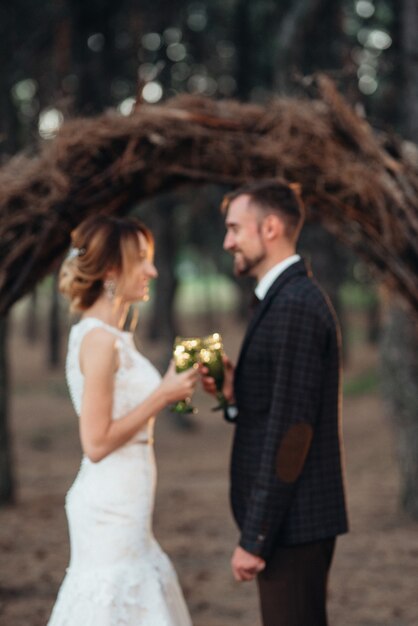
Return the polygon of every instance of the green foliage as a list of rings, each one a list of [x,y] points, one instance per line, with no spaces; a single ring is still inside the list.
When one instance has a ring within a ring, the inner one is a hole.
[[[360,283],[350,282],[346,282],[342,287],[340,292],[342,303],[344,307],[353,310],[358,310],[363,311],[369,309],[371,305],[375,303],[377,298],[376,293],[372,285],[364,285]]]
[[[344,395],[353,397],[363,395],[377,391],[379,386],[379,376],[376,368],[374,368],[365,371],[353,378],[344,382],[343,391]]]
[[[197,314],[203,314],[209,311],[216,311],[229,312],[235,310],[238,304],[239,298],[238,289],[235,283],[223,275],[217,274],[213,274],[200,277],[194,277],[190,276],[182,280],[177,291],[175,305],[177,312],[190,315]]]

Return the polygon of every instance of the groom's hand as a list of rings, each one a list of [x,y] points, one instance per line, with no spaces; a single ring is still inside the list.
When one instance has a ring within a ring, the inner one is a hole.
[[[224,373],[224,383],[222,391],[228,403],[233,404],[234,400],[233,384],[234,378],[234,366],[227,356],[223,355]],[[209,394],[216,395],[216,385],[213,377],[208,376],[209,371],[208,368],[201,364],[199,367],[203,389]]]
[[[258,573],[264,569],[266,564],[262,558],[246,551],[238,545],[234,552],[231,561],[231,566],[235,580],[240,581],[250,581],[254,579]]]

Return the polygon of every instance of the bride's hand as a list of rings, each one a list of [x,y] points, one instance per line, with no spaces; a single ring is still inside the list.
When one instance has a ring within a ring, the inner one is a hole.
[[[190,398],[193,395],[198,377],[198,373],[197,368],[193,367],[184,372],[178,373],[176,371],[174,361],[171,361],[169,367],[160,384],[160,390],[164,397],[167,404],[170,404],[186,398]]]

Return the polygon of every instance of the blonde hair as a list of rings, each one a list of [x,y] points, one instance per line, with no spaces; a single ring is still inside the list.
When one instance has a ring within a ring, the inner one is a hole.
[[[79,225],[71,234],[72,247],[69,254],[62,264],[59,277],[59,290],[71,301],[71,310],[81,312],[93,305],[103,291],[106,273],[110,270],[114,270],[121,276],[123,285],[123,277],[130,268],[140,253],[140,247],[139,234],[143,235],[147,241],[149,254],[153,253],[154,241],[151,231],[136,218],[121,218],[100,215],[88,218]]]

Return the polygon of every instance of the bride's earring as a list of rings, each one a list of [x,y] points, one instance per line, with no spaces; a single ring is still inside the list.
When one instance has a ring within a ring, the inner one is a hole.
[[[110,301],[113,301],[115,297],[116,291],[116,285],[114,280],[108,279],[104,281],[104,290],[107,297]]]

